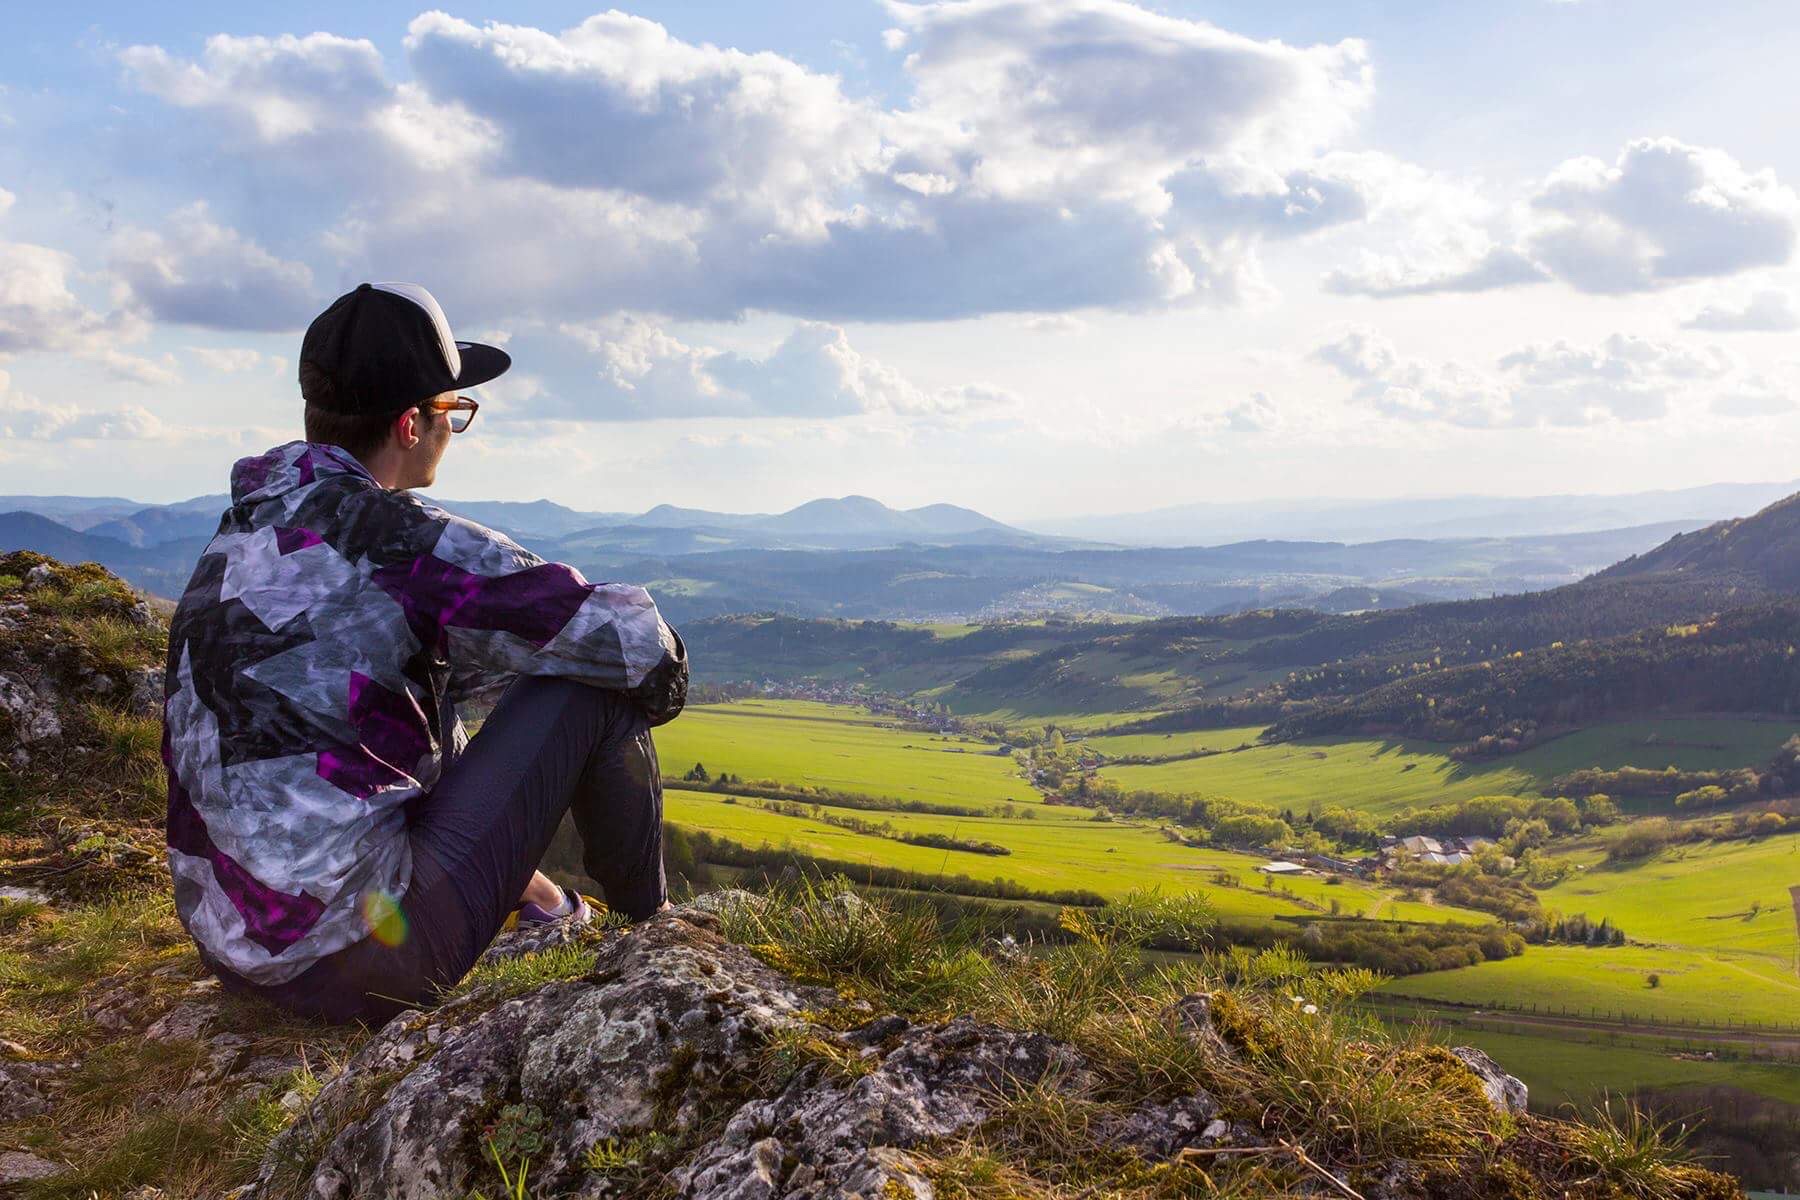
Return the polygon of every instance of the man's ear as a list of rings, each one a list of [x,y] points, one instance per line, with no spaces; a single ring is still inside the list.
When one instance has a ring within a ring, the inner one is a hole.
[[[397,417],[394,427],[394,432],[397,444],[401,450],[409,450],[415,447],[421,440],[419,419],[420,411],[416,406],[406,410]]]

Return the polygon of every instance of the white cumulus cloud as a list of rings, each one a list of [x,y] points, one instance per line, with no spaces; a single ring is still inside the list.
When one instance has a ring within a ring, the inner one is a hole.
[[[149,45],[121,52],[128,80],[183,115],[173,136],[228,168],[234,180],[283,193],[281,210],[216,217],[254,246],[316,245],[352,273],[431,278],[448,305],[477,319],[591,320],[628,309],[716,319],[756,309],[830,321],[1236,303],[1260,290],[1256,245],[1359,220],[1367,206],[1360,181],[1325,162],[1373,94],[1367,51],[1359,41],[1305,47],[1246,37],[1116,0],[958,0],[890,6],[907,90],[890,107],[846,95],[837,79],[780,56],[685,42],[654,21],[609,11],[560,32],[425,13],[411,23],[404,43],[411,80],[400,84],[371,42],[335,37],[212,37],[193,61]]]
[[[598,391],[590,397],[533,397],[520,415],[597,421],[715,417],[829,418],[882,413],[948,422],[1007,415],[1019,409],[1018,398],[1006,390],[978,382],[931,390],[917,385],[897,369],[854,349],[842,328],[822,322],[801,322],[768,354],[757,356],[687,344],[653,319],[626,314],[591,326],[564,326],[562,331],[601,359]]]
[[[1583,293],[1616,294],[1643,292],[1787,263],[1800,236],[1800,197],[1769,170],[1750,171],[1725,151],[1662,137],[1628,142],[1612,163],[1588,156],[1563,162],[1526,197],[1521,208],[1467,223],[1460,247],[1448,242],[1441,253],[1425,260],[1366,252],[1362,263],[1328,274],[1327,290],[1384,297],[1446,292],[1479,292],[1556,278]]]
[[[1682,324],[1684,328],[1721,332],[1785,332],[1800,329],[1800,314],[1790,293],[1767,288],[1753,294],[1739,306],[1707,305]]]
[[[50,403],[13,388],[8,373],[0,370],[0,436],[10,440],[52,442],[79,440],[144,440],[162,437],[166,428],[155,415],[141,406],[123,406],[108,408],[89,408],[74,404]]]
[[[1651,420],[1667,416],[1676,397],[1690,393],[1710,395],[1738,380],[1739,364],[1716,347],[1695,347],[1618,333],[1590,346],[1562,340],[1527,345],[1501,356],[1492,370],[1404,355],[1384,335],[1366,327],[1356,327],[1317,347],[1313,356],[1352,383],[1352,398],[1391,418],[1478,428],[1582,426]]]
[[[139,306],[158,321],[227,330],[285,331],[303,327],[320,307],[310,268],[301,263],[282,261],[243,235],[212,220],[204,202],[197,202],[174,213],[163,231],[128,228],[113,237],[110,256],[112,272],[125,290],[124,301]]]
[[[222,374],[233,374],[254,371],[266,366],[278,371],[286,369],[287,360],[280,356],[267,355],[255,349],[238,347],[209,347],[191,346],[186,348],[188,354],[210,370]]]

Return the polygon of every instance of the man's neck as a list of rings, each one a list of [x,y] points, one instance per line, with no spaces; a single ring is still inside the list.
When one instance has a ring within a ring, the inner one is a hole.
[[[368,456],[357,456],[358,460],[375,480],[388,490],[396,490],[401,486],[402,472],[402,465],[397,456],[389,449],[385,447]]]

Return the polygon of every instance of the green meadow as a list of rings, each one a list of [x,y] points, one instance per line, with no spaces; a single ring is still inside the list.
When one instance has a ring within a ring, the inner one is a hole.
[[[1232,728],[1141,734],[1097,734],[1084,737],[1080,743],[1082,748],[1094,750],[1113,758],[1128,756],[1159,757],[1206,751],[1232,750],[1244,745],[1255,746],[1264,726],[1252,725]]]
[[[1037,819],[826,810],[892,825],[897,833],[941,833],[966,840],[998,843],[1012,850],[1003,856],[921,846],[841,828],[807,817],[794,817],[764,810],[754,800],[670,787],[664,792],[665,816],[668,821],[753,846],[767,845],[840,862],[897,867],[933,875],[1003,878],[1037,890],[1082,888],[1113,898],[1141,888],[1204,891],[1221,918],[1263,921],[1282,915],[1302,916],[1328,909],[1335,899],[1345,915],[1482,924],[1492,920],[1485,913],[1398,900],[1372,885],[1352,880],[1334,886],[1318,876],[1278,881],[1269,889],[1255,870],[1265,859],[1227,851],[1191,848],[1167,840],[1153,825],[1122,821],[1094,822],[1085,810],[1040,806]],[[1220,872],[1232,878],[1235,886],[1218,886]]]
[[[1480,763],[1457,763],[1448,758],[1448,744],[1398,739],[1316,738],[1160,764],[1108,766],[1101,773],[1126,789],[1221,796],[1277,808],[1304,810],[1333,805],[1384,814],[1487,794],[1540,795],[1556,776],[1584,767],[1623,767],[1703,769],[1748,765],[1768,759],[1796,728],[1790,723],[1728,719],[1687,719],[1626,722],[1597,726],[1548,741],[1522,753]],[[1243,730],[1211,731],[1233,737]],[[1118,753],[1155,753],[1133,749]]]
[[[1448,760],[1445,746],[1434,743],[1369,739],[1307,739],[1161,764],[1107,766],[1100,773],[1125,789],[1219,796],[1278,809],[1335,806],[1385,813],[1486,794],[1533,791],[1536,777],[1510,764],[1470,767]]]
[[[1019,773],[1013,757],[982,741],[899,728],[893,720],[842,707],[798,701],[749,700],[730,704],[695,706],[654,734],[659,758],[666,776],[676,780],[698,761],[714,776],[726,771],[743,778],[819,787],[908,801],[965,806],[1037,801],[1039,795]]]
[[[795,701],[752,700],[695,707],[656,734],[669,785],[665,801],[668,820],[754,847],[767,845],[837,862],[889,866],[925,874],[1008,880],[1034,890],[1081,888],[1112,898],[1138,888],[1201,890],[1227,922],[1258,924],[1328,912],[1382,919],[1487,923],[1489,915],[1400,898],[1377,883],[1303,876],[1266,887],[1255,856],[1173,843],[1153,821],[1094,821],[1087,809],[1044,805],[1010,756],[981,741],[912,730],[861,710]],[[1476,1005],[1547,1006],[1675,1021],[1800,1023],[1795,920],[1786,889],[1800,883],[1800,837],[1694,844],[1624,867],[1606,864],[1598,838],[1557,847],[1579,869],[1541,895],[1545,908],[1615,921],[1635,944],[1610,950],[1542,944],[1513,959],[1394,980],[1389,993]],[[1728,767],[1764,760],[1793,730],[1782,722],[1695,719],[1617,723],[1582,731],[1497,762],[1457,765],[1434,743],[1343,739],[1272,745],[1149,766],[1110,766],[1103,772],[1124,786],[1222,795],[1279,808],[1342,805],[1386,812],[1489,793],[1535,794],[1554,776],[1583,766]],[[763,810],[753,799],[682,789],[678,777],[698,760],[712,772],[905,801],[986,809],[985,816],[824,809],[907,832],[998,843],[1012,852],[1001,856],[920,846]],[[1082,743],[1111,756],[1176,754],[1241,745],[1261,731],[1253,727],[1157,735],[1091,735]],[[1117,717],[1090,715],[1098,728]]]
[[[1540,894],[1543,905],[1568,913],[1583,912],[1594,918],[1609,917],[1635,941],[1757,953],[1791,964],[1796,950],[1796,919],[1788,888],[1800,884],[1800,835],[1787,834],[1755,840],[1698,843],[1673,847],[1648,860],[1624,866],[1607,864],[1595,850],[1580,850],[1569,856],[1583,862],[1582,869]]]
[[[1541,1011],[1560,1010],[1583,1017],[1714,1023],[1750,1021],[1791,1026],[1800,1023],[1800,982],[1791,966],[1766,956],[1665,946],[1597,948],[1538,944],[1519,957],[1454,970],[1416,975],[1390,981],[1382,990],[1388,994],[1478,1006],[1538,1007]],[[1650,987],[1650,975],[1658,976],[1659,986]]]

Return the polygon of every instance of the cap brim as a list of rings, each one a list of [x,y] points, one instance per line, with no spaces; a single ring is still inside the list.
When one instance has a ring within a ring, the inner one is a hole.
[[[456,389],[471,388],[496,378],[509,369],[512,361],[509,354],[496,347],[480,343],[456,342],[461,361],[461,372],[455,381]]]

